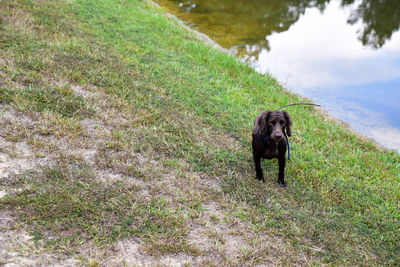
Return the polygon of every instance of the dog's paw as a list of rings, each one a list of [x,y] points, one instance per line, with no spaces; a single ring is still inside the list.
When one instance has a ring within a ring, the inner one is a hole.
[[[256,177],[256,179],[260,181],[264,181],[264,178],[262,177]]]
[[[279,182],[280,187],[284,187],[282,188],[287,187],[286,183],[284,182]]]

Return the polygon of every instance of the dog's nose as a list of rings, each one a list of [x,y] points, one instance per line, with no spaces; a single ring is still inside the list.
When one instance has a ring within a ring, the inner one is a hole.
[[[276,137],[278,140],[282,139],[283,136],[282,133],[276,133]]]

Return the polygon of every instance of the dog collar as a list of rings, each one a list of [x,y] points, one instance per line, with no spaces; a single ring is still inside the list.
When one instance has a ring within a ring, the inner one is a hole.
[[[269,135],[266,136],[262,139],[267,143],[271,142],[272,140],[271,136]]]

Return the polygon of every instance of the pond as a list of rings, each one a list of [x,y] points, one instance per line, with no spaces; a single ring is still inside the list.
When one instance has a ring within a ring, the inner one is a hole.
[[[262,73],[269,73],[291,91],[306,96],[335,116],[350,124],[352,128],[371,138],[386,147],[400,151],[400,0],[234,0],[156,0],[159,4],[166,7],[169,12],[176,15],[190,26],[207,35],[217,43],[235,55],[248,61],[257,70]]]

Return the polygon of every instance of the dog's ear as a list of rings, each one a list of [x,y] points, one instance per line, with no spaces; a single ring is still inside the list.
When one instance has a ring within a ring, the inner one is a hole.
[[[286,121],[286,132],[288,136],[292,136],[291,125],[292,125],[292,121],[290,116],[287,111],[282,111],[285,119]]]
[[[253,130],[253,134],[256,135],[268,135],[269,131],[268,123],[267,123],[269,119],[271,111],[265,111],[261,113],[256,117],[254,126]]]
[[[268,122],[270,118],[271,111],[265,111],[261,114],[263,114],[260,120],[259,121],[260,125],[261,133],[263,136],[271,134],[268,126]]]

